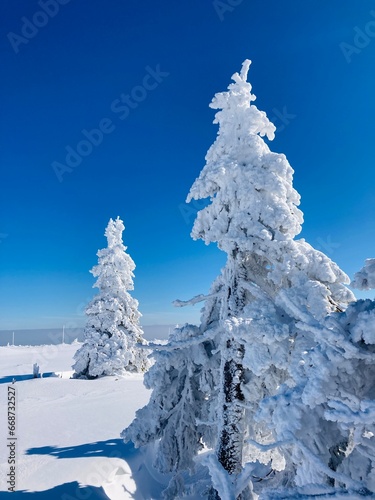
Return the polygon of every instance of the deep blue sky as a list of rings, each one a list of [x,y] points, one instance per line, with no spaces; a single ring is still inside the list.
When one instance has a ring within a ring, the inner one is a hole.
[[[301,195],[305,222],[302,237],[324,251],[350,275],[361,267],[365,258],[375,256],[374,118],[375,114],[375,14],[373,1],[317,0],[244,0],[219,15],[220,3],[200,0],[155,2],[148,0],[73,0],[59,7],[59,12],[26,43],[9,42],[8,33],[22,35],[23,17],[43,25],[46,16],[34,15],[42,9],[35,0],[2,0],[0,7],[1,92],[2,104],[0,139],[1,182],[0,213],[0,329],[76,326],[83,323],[82,308],[95,292],[89,270],[96,262],[96,250],[105,246],[104,229],[110,217],[120,216],[125,222],[124,242],[137,265],[134,296],[139,300],[144,324],[183,322],[198,319],[199,307],[174,310],[170,301],[206,292],[225,261],[222,253],[190,238],[194,207],[187,213],[184,201],[190,187],[203,166],[205,153],[215,138],[217,127],[211,123],[215,113],[207,106],[216,92],[225,90],[233,73],[239,70],[245,57],[253,60],[249,79],[258,98],[255,104],[281,127],[270,148],[286,154],[295,172],[295,186]],[[113,131],[70,173],[60,183],[51,166],[54,161],[65,163],[66,145],[75,148],[84,137],[81,131],[94,129],[104,119],[110,119]],[[158,67],[167,75],[145,96],[140,88],[134,91],[140,102],[122,121],[115,101],[142,83],[149,67],[154,70]],[[353,40],[359,29],[367,29],[371,37]],[[293,116],[285,126],[277,115],[284,111]],[[352,52],[343,42],[355,46]]]

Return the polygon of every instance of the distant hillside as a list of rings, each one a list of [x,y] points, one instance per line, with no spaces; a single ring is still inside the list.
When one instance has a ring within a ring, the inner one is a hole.
[[[62,329],[31,329],[27,330],[14,330],[14,345],[33,345],[58,344],[62,343],[63,334]],[[169,333],[176,325],[148,325],[143,327],[146,340],[160,339],[164,339],[168,338]],[[64,335],[64,340],[66,344],[70,344],[76,339],[83,341],[83,328],[76,328],[72,329],[66,328]],[[0,346],[12,345],[13,331],[11,330],[0,330]]]

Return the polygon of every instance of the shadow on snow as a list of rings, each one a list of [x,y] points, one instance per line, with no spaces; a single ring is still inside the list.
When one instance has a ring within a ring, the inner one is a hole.
[[[4,498],[8,498],[10,493],[12,499],[15,499],[27,496],[41,499],[42,500],[54,500],[58,499],[65,500],[107,500],[109,498],[101,487],[87,486],[80,486],[78,482],[72,482],[70,483],[62,484],[48,490],[31,492],[26,490],[11,492],[0,492],[0,500]]]
[[[50,455],[59,459],[72,458],[97,457],[119,458],[127,461],[138,454],[140,452],[134,447],[133,443],[125,443],[120,439],[113,439],[106,441],[102,441],[73,446],[63,447],[48,446],[31,448],[25,451],[25,455]]]
[[[58,459],[90,458],[95,457],[115,458],[124,460],[130,468],[132,478],[136,485],[136,490],[131,496],[136,500],[142,500],[152,498],[161,498],[161,493],[165,486],[153,474],[147,464],[147,460],[145,452],[135,448],[132,442],[126,444],[120,439],[111,439],[106,441],[102,441],[74,446],[61,447],[51,446],[37,447],[26,450],[25,455],[49,455]],[[86,487],[96,490],[96,495],[100,494],[105,496],[85,496],[82,489],[78,490],[80,494],[77,496],[62,498],[62,500],[101,498],[107,498],[102,488]],[[63,489],[69,484],[58,486]],[[53,498],[60,498],[56,496]]]
[[[59,377],[58,376],[55,372],[45,372],[38,376],[39,377],[34,377],[33,374],[13,375],[6,376],[2,377],[0,377],[0,384],[10,384],[13,382],[19,382],[27,380],[36,379],[55,377]]]

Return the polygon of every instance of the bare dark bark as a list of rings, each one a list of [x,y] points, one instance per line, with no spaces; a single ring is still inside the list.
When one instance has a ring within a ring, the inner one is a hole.
[[[223,426],[221,430],[220,441],[218,453],[218,460],[229,474],[237,474],[241,471],[242,467],[243,429],[243,423],[244,411],[243,407],[240,403],[244,401],[244,396],[242,392],[241,385],[243,381],[243,368],[242,361],[244,354],[244,347],[240,345],[233,339],[227,341],[229,359],[225,362],[224,369],[224,385],[223,390],[224,394],[223,417]]]
[[[217,454],[218,460],[229,475],[237,476],[242,470],[242,461],[244,430],[244,402],[245,398],[242,389],[242,384],[244,380],[244,372],[243,361],[245,350],[244,346],[232,337],[227,340],[225,348],[226,352],[222,353],[226,360],[223,367],[222,381],[223,407],[222,426],[219,430],[219,441]],[[245,302],[244,290],[239,290],[239,278],[246,278],[243,256],[235,249],[227,261],[227,282],[228,286],[226,299],[221,312],[221,319],[226,320],[241,313]],[[252,497],[246,489],[238,496],[238,500],[246,500]],[[216,500],[220,498],[217,494]]]

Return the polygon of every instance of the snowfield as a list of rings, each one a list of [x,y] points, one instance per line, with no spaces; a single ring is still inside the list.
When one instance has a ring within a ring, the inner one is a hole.
[[[113,376],[90,380],[70,379],[73,356],[81,344],[76,343],[69,345],[19,346],[0,347],[0,388],[2,429],[6,429],[7,415],[7,386],[15,387],[17,396],[16,425],[17,449],[16,480],[16,491],[11,498],[29,496],[33,499],[73,500],[118,499],[159,500],[171,477],[157,472],[152,466],[154,455],[152,446],[139,450],[131,444],[124,444],[119,436],[122,430],[132,422],[136,411],[148,402],[150,393],[143,385],[143,375],[131,374],[120,378]],[[0,455],[0,471],[3,479],[9,471],[8,454],[4,430]],[[196,482],[207,483],[207,472],[198,467],[197,475],[184,477],[187,488]],[[4,479],[0,488],[0,498],[8,499],[10,494]],[[36,361],[40,367],[41,378],[32,379],[32,366]],[[292,495],[272,498],[306,499],[307,495],[296,492]],[[197,500],[205,497],[186,494],[184,500]],[[344,495],[335,498],[359,500],[359,496]],[[323,494],[309,498],[329,498]]]
[[[132,445],[125,445],[120,438],[120,432],[133,420],[136,410],[146,404],[150,395],[143,385],[143,375],[133,374],[120,378],[113,376],[90,381],[69,379],[74,355],[80,344],[62,345],[0,347],[0,388],[2,429],[5,429],[7,420],[7,388],[14,378],[17,397],[16,424],[17,450],[16,481],[16,496],[36,493],[36,498],[89,499],[99,498],[122,499],[130,498],[141,499],[159,498],[164,485],[158,483],[158,478],[150,478],[143,451],[135,450]],[[0,456],[2,478],[9,472],[8,453],[3,433]],[[37,361],[43,378],[32,379],[32,366]],[[8,497],[7,484],[2,480],[0,497]]]

